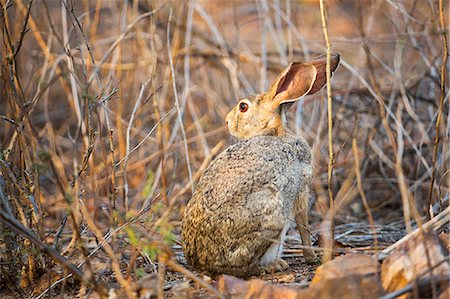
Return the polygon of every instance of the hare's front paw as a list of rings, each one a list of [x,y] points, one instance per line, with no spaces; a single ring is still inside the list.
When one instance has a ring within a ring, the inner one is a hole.
[[[268,274],[276,272],[279,272],[287,270],[289,268],[289,264],[284,260],[280,258],[276,258],[274,261],[269,264],[262,266],[261,267],[263,273]]]

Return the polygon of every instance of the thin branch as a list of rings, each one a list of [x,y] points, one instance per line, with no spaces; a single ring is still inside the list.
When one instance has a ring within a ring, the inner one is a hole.
[[[191,183],[191,187],[192,195],[194,192],[194,185],[192,179],[192,171],[190,163],[189,152],[187,143],[186,138],[185,130],[182,117],[176,84],[175,77],[175,73],[172,55],[171,50],[170,35],[170,31],[172,15],[172,8],[169,13],[169,16],[167,32],[167,45],[169,61],[171,73],[172,84],[175,101],[176,109],[177,109],[178,121],[179,122],[184,146],[186,162],[189,176],[189,179]]]
[[[425,231],[432,230],[437,231],[449,223],[450,219],[450,206],[449,206],[435,217],[422,225],[421,229],[418,228],[404,236],[404,237],[387,248],[381,251],[377,256],[378,260],[382,260],[386,258],[393,251],[399,247],[406,242],[417,236]]]
[[[93,78],[97,75],[98,71],[98,70],[101,66],[106,60],[112,52],[123,40],[131,29],[136,25],[142,20],[153,15],[162,9],[164,5],[162,6],[149,12],[143,14],[138,17],[129,24],[125,30],[114,42],[109,48],[98,63],[95,65],[95,69],[93,74],[90,77],[88,81],[91,82]]]
[[[328,35],[326,14],[324,4],[324,0],[319,0],[321,16],[323,31],[327,49],[326,74],[327,89],[328,123],[328,146],[329,152],[328,175],[328,189],[330,208],[329,207],[330,235],[330,250],[325,251],[324,258],[325,263],[332,258],[334,234],[334,212],[333,183],[332,179],[333,171],[334,157],[332,132],[333,134],[333,126],[332,103],[332,94],[330,81],[331,77],[331,46]]]
[[[173,269],[173,270],[181,273],[188,277],[197,283],[201,286],[207,289],[210,293],[214,295],[218,298],[224,298],[224,296],[217,291],[219,290],[217,290],[203,280],[198,277],[193,273],[187,269],[178,264],[169,258],[166,262],[167,266],[168,266]]]
[[[360,168],[360,156],[357,143],[356,138],[352,138],[352,148],[355,160],[355,171],[357,182],[357,188],[363,203],[363,205],[366,210],[369,222],[370,225],[373,233],[374,243],[375,250],[378,250],[378,239],[375,228],[375,224],[372,213],[367,200],[363,187]]]
[[[144,91],[150,81],[151,80],[147,80],[144,84],[142,84],[138,98],[134,106],[127,129],[126,134],[126,154],[124,160],[123,170],[124,186],[124,197],[125,211],[127,212],[129,207],[128,192],[127,168],[129,156],[130,154],[130,144],[131,128],[133,124],[135,116],[139,107],[140,107],[143,97]]]
[[[13,47],[14,51],[12,57],[13,61],[14,60],[19,52],[20,49],[23,41],[23,39],[27,31],[28,31],[27,26],[33,1],[34,0],[30,0],[27,5],[27,10],[23,23],[22,28],[19,39],[18,40]]]

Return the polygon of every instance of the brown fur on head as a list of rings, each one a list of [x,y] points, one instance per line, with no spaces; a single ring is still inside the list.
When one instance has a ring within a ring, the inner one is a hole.
[[[326,59],[322,57],[308,63],[293,62],[279,75],[271,87],[266,93],[250,96],[239,101],[237,105],[230,111],[226,117],[226,121],[230,132],[233,136],[240,138],[247,138],[264,135],[281,136],[287,133],[283,123],[285,109],[282,109],[283,104],[287,106],[304,96],[312,94],[321,89],[326,83]],[[339,55],[336,54],[331,56],[331,73],[337,68],[339,61]]]

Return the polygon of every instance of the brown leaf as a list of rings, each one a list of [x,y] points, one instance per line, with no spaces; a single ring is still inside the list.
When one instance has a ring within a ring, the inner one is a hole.
[[[218,290],[223,294],[228,297],[233,298],[262,298],[266,299],[277,298],[296,298],[297,294],[296,290],[286,287],[274,285],[267,283],[262,280],[258,279],[254,279],[249,281],[242,280],[232,276],[226,275],[222,275],[218,282]]]
[[[374,257],[366,255],[360,254],[350,253],[343,256],[340,256],[333,260],[317,268],[316,273],[312,281],[312,285],[313,284],[319,283],[324,280],[343,277],[351,275],[359,275],[374,274],[378,272],[378,262]]]
[[[359,271],[355,271],[355,273],[350,273],[350,275],[342,276],[335,278],[324,278],[312,285],[307,289],[297,290],[284,286],[274,285],[259,279],[254,279],[249,281],[245,281],[228,275],[223,275],[218,282],[218,290],[228,298],[261,298],[265,299],[278,298],[289,298],[316,299],[316,298],[329,299],[335,298],[350,299],[363,298],[368,299],[377,298],[383,295],[383,290],[376,275],[372,275],[354,274]],[[361,273],[368,273],[368,271],[361,271]]]
[[[330,279],[326,278],[312,285],[307,289],[302,291],[302,296],[297,298],[312,299],[318,298],[325,299],[332,299],[336,298],[345,299],[357,299],[361,298],[368,299],[373,299],[381,297],[384,293],[383,289],[379,281],[378,276],[373,273],[364,275],[360,274],[351,274]]]
[[[217,282],[217,288],[219,292],[227,296],[231,296],[234,298],[240,298],[237,296],[244,294],[245,294],[248,282],[244,280],[228,275],[222,275],[218,281]]]
[[[447,288],[439,295],[438,299],[446,299],[450,298],[450,289],[448,288]]]
[[[446,249],[441,245],[438,236],[433,232],[426,232],[425,235],[419,234],[408,241],[403,243],[390,254],[382,263],[381,272],[382,285],[387,292],[392,292],[403,288],[417,279],[430,277],[428,269],[433,268],[432,272],[434,277],[443,276],[449,276],[449,271],[448,254]]]

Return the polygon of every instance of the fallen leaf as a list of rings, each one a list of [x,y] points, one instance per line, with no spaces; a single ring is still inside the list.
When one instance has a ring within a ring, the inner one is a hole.
[[[224,295],[228,298],[259,298],[263,299],[280,298],[284,298],[288,299],[297,297],[297,291],[293,289],[286,287],[281,286],[273,285],[264,281],[260,279],[255,279],[248,281],[242,280],[232,276],[226,275],[222,275],[218,282],[218,290]]]
[[[263,279],[266,280],[270,280],[279,283],[291,283],[295,282],[296,278],[294,274],[292,273],[286,273],[280,272],[282,273],[276,273],[262,276]]]
[[[437,235],[433,232],[427,232],[423,235],[419,234],[402,244],[397,248],[383,261],[381,269],[381,275],[382,285],[387,292],[392,292],[403,288],[416,280],[430,277],[428,269],[433,268],[432,273],[434,277],[443,276],[448,277],[449,273],[448,252],[441,244]],[[401,298],[406,298],[409,294],[404,294]],[[422,289],[421,291],[426,291]]]
[[[140,299],[141,298],[149,298],[152,296],[157,296],[158,292],[159,281],[157,273],[152,273],[141,278],[138,282],[136,288],[137,293]],[[118,291],[118,298],[125,298],[126,294],[121,289],[116,291]],[[120,297],[123,296],[125,297]]]
[[[374,257],[362,254],[350,253],[343,256],[340,256],[329,262],[318,267],[315,275],[312,280],[311,284],[315,284],[327,279],[330,279],[348,276],[351,275],[359,275],[374,274],[378,272],[379,265],[377,261]]]
[[[218,290],[228,298],[233,298],[237,299],[246,298],[262,299],[283,298],[289,299],[291,298],[314,299],[318,298],[325,299],[332,299],[336,298],[345,299],[357,299],[361,298],[370,299],[374,299],[383,295],[383,290],[376,275],[371,275],[349,274],[351,275],[330,279],[324,279],[308,288],[299,290],[293,289],[288,287],[271,284],[260,279],[255,279],[248,281],[242,280],[231,276],[225,275],[221,276],[218,282]]]
[[[446,299],[450,298],[450,289],[448,288],[447,288],[439,295],[438,299]]]
[[[364,275],[360,274],[351,274],[329,279],[325,278],[319,282],[312,285],[307,289],[301,291],[301,295],[297,298],[308,299],[314,299],[318,298],[325,299],[333,299],[337,298],[342,299],[358,299],[362,298],[367,299],[373,299],[378,298],[384,295],[384,291],[379,281],[378,276],[373,273]]]

